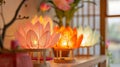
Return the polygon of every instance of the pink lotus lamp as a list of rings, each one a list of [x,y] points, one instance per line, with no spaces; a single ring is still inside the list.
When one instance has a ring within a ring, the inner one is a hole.
[[[42,49],[45,49],[53,47],[57,42],[59,38],[60,34],[58,33],[52,32],[52,20],[48,17],[47,16],[41,17],[43,16],[37,17],[37,16],[31,21],[33,22],[28,22],[24,24],[20,25],[16,33],[16,38],[19,42],[20,46],[24,49],[37,49],[35,50],[39,49],[40,51],[40,49],[44,51],[42,52],[38,52],[38,63],[40,63],[40,57],[43,57],[44,61],[43,63],[45,63],[46,59],[45,61],[46,57],[45,53],[46,49],[45,51]]]
[[[23,47],[25,49],[44,49],[53,47],[57,42],[59,38],[60,35],[58,33],[52,32],[51,26],[53,25],[49,23],[52,21],[48,22],[50,21],[46,20],[48,21],[44,21],[47,19],[42,18],[42,16],[39,17],[41,18],[37,18],[35,17],[32,21],[33,22],[28,22],[19,26],[19,30],[18,28],[16,35],[16,38],[19,42],[21,47]],[[36,21],[35,19],[36,18]]]

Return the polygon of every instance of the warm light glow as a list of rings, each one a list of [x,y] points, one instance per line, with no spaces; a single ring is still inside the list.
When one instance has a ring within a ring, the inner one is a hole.
[[[40,16],[40,18],[36,16],[35,16],[33,20],[30,22],[28,22],[23,25],[24,24],[20,25],[20,26],[17,31],[16,34],[16,38],[19,42],[20,46],[26,49],[39,49],[50,48],[54,46],[57,42],[59,38],[60,34],[55,32],[52,32],[52,20],[48,17],[46,16],[42,17],[44,16]]]
[[[38,41],[34,40],[32,42],[34,45],[38,45]]]
[[[55,31],[58,32],[60,32],[61,33],[60,38],[57,44],[57,48],[56,46],[53,48],[62,49],[69,49],[78,48],[81,42],[82,38],[77,38],[77,33],[76,29],[72,29],[69,27],[64,28],[66,27],[60,27],[62,28],[55,27]]]
[[[94,31],[88,26],[83,29],[83,27],[79,27],[78,30],[78,35],[81,34],[83,34],[84,38],[83,36],[83,40],[80,46],[84,47],[88,46],[92,46],[96,44],[99,40],[100,35],[97,33],[95,32],[97,31]]]
[[[86,41],[85,39],[84,39],[81,44],[81,46],[83,46],[84,48]]]
[[[62,40],[62,46],[65,47],[66,47],[68,43],[67,42],[65,39],[63,42]]]

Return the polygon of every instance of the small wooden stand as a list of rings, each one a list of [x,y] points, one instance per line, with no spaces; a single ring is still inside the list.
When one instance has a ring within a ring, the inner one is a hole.
[[[54,59],[54,62],[57,63],[71,63],[75,62],[73,54],[73,49],[55,49],[57,53],[57,55]],[[69,51],[69,56],[67,57],[62,57],[62,51]]]
[[[49,67],[47,63],[46,62],[46,52],[47,48],[46,50],[42,50],[36,54],[39,56],[37,56],[37,60],[38,61],[34,62],[34,67]],[[40,60],[40,57],[43,57],[43,60]]]
[[[95,55],[95,46],[83,46],[85,47],[80,46],[82,47],[78,48],[77,52],[77,56],[81,56],[88,57]],[[90,48],[93,47],[93,54],[90,54]],[[85,51],[84,50],[86,48],[87,52],[88,53],[84,54]],[[80,49],[82,49],[82,53],[80,54],[79,48]]]

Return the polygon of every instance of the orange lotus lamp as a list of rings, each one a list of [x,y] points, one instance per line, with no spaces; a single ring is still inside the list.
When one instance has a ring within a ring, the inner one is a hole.
[[[40,50],[41,48],[41,50],[53,47],[57,42],[59,38],[60,34],[55,32],[52,32],[52,20],[48,17],[47,16],[45,17],[46,16],[42,17],[43,16],[37,17],[37,16],[31,21],[33,22],[28,22],[24,24],[20,25],[16,33],[16,38],[19,42],[20,46],[24,49],[31,49],[36,50],[34,49],[38,50],[38,49]],[[38,52],[38,63],[40,63],[40,60],[41,54],[44,60],[43,64],[44,62],[45,64],[46,59],[45,61],[46,54],[45,56],[45,51],[41,52]]]
[[[83,37],[82,33],[78,38],[77,36],[77,32],[76,28],[72,29],[71,27],[64,27],[58,28],[60,27],[55,27],[54,30],[55,32],[59,32],[61,34],[60,37],[59,41],[57,43],[54,47],[55,48],[64,50],[65,49],[70,49],[79,48],[80,45],[82,41]]]
[[[60,59],[60,63],[62,58],[63,61],[61,62],[72,62],[73,60],[73,49],[78,48],[79,48],[81,42],[83,38],[83,35],[81,35],[81,36],[77,38],[77,32],[76,28],[74,29],[73,29],[70,27],[64,27],[58,28],[60,27],[55,27],[54,30],[55,32],[59,32],[60,34],[60,38],[56,45],[55,44],[54,48],[57,52],[57,61],[55,58],[55,62],[59,62]],[[63,51],[67,51],[70,52],[70,57],[67,57],[67,61],[65,57],[62,57],[62,53]]]

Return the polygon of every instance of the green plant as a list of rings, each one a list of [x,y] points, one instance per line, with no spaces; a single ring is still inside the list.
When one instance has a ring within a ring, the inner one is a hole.
[[[67,5],[71,6],[70,7],[70,9],[66,10],[60,9],[53,1],[49,0],[47,1],[51,3],[53,8],[54,8],[56,14],[55,18],[56,17],[60,20],[58,22],[54,20],[54,22],[56,22],[60,27],[63,26],[63,19],[65,19],[65,26],[69,26],[71,21],[73,18],[76,11],[78,11],[78,9],[83,7],[84,4],[83,4],[80,6],[77,5],[81,2],[83,2],[81,1],[83,0],[73,0],[73,2]],[[84,2],[95,4],[94,2],[90,1],[83,1]],[[65,0],[60,0],[63,1]],[[71,0],[67,0],[69,1]],[[62,5],[62,4],[61,3],[61,5]]]

